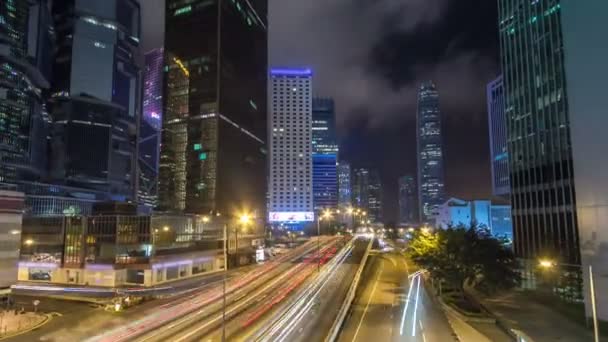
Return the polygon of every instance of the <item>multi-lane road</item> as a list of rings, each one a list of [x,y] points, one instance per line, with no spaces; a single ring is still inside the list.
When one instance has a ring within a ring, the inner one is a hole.
[[[410,272],[405,257],[397,253],[373,253],[369,259],[354,303],[349,316],[345,323],[339,338],[341,342],[387,341],[446,342],[457,341],[444,314],[434,299],[428,292],[424,277],[420,272]]]
[[[114,342],[127,341],[150,342],[171,341],[180,342],[203,341],[240,341],[324,341],[332,327],[365,254],[372,245],[368,238],[323,237],[318,247],[315,239],[263,265],[244,269],[231,275],[225,283],[213,276],[191,292],[168,299],[146,303],[118,319],[108,321],[102,325],[75,323],[72,329],[64,324],[59,332],[46,329],[22,336],[16,340],[39,341],[87,340],[94,342]],[[422,273],[410,270],[404,256],[396,252],[387,253],[373,252],[368,258],[354,302],[339,335],[339,341],[400,341],[445,342],[456,341],[451,329],[440,307],[429,293]]]

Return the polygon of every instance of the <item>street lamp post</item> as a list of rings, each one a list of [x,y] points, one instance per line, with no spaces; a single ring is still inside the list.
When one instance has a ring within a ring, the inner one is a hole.
[[[320,221],[324,219],[330,220],[331,216],[331,211],[327,210],[325,210],[322,215],[319,215],[317,219],[317,255],[318,263],[317,261],[318,267],[317,266],[318,272],[320,272]]]
[[[228,267],[227,258],[228,258],[227,253],[227,226],[226,222],[223,226],[223,246],[224,260],[223,285],[223,289],[222,320],[222,342],[225,342],[225,323],[226,303],[226,283],[227,265]]]
[[[593,271],[592,265],[589,265],[589,272],[590,292],[592,311],[592,316],[594,332],[594,341],[599,342],[599,331],[597,317],[597,310],[595,296],[595,291]],[[577,267],[582,268],[581,265],[562,263],[558,264],[553,261],[545,259],[541,259],[538,264],[543,268],[550,269],[558,265],[565,266]]]
[[[228,244],[228,230],[227,223],[224,223],[223,228],[223,243],[224,265],[222,293],[222,336],[221,341],[224,342],[226,341],[226,323],[225,325],[226,317],[226,277],[228,269],[228,250],[227,252]],[[240,224],[247,225],[251,220],[251,216],[247,214],[244,214],[239,217]],[[238,265],[238,229],[235,229],[235,237],[236,239],[235,244],[237,256],[237,267]],[[220,216],[218,212],[217,216]]]

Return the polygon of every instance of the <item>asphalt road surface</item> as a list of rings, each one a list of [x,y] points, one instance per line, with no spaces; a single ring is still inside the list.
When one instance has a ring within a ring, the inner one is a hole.
[[[438,303],[430,296],[423,276],[416,272],[410,273],[405,257],[397,253],[373,253],[368,261],[357,296],[339,337],[340,342],[393,341],[450,342],[457,341],[448,322]]]

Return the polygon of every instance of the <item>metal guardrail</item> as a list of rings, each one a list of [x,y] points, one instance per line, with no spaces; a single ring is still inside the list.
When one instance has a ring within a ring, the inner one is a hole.
[[[355,297],[356,291],[364,268],[374,239],[372,238],[369,243],[360,265],[354,277],[346,297],[334,322],[327,337],[326,336],[325,342],[332,342],[336,341],[342,327],[347,314],[350,308]]]

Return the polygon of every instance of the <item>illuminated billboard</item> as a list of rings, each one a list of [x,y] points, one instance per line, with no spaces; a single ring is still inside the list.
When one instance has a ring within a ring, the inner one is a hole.
[[[301,222],[314,221],[314,212],[269,212],[269,222]]]

